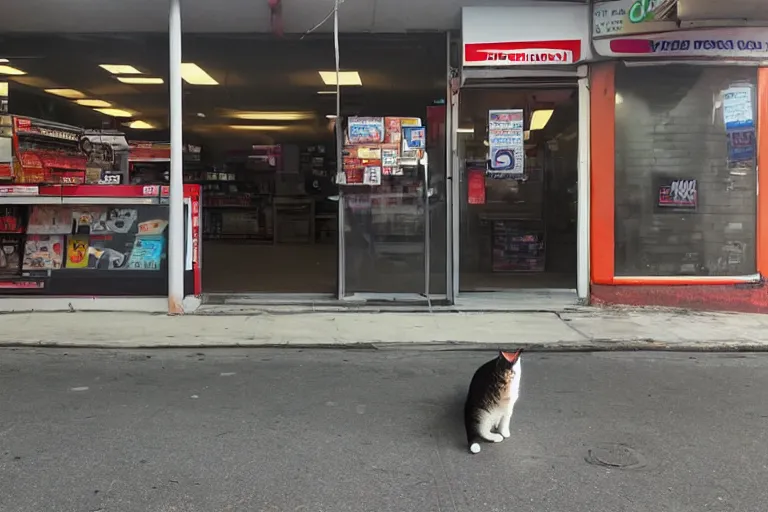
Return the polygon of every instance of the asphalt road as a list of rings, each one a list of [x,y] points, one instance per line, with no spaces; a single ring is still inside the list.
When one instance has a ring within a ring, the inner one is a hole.
[[[461,421],[461,403],[472,372],[490,354],[447,352],[301,351],[295,350],[127,351],[0,349],[0,512],[221,512],[226,511],[383,512],[472,511],[643,512],[766,511],[768,489],[768,355],[627,353],[525,355],[521,396],[512,425],[513,437],[499,445],[486,445],[478,456],[467,453]]]

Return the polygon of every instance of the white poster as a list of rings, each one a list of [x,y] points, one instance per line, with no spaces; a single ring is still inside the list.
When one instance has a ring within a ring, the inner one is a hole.
[[[723,92],[723,107],[724,123],[727,130],[750,128],[754,128],[754,120],[752,102],[752,88],[748,86],[735,86],[729,88]]]
[[[524,111],[520,109],[511,109],[507,110],[489,110],[489,133],[488,137],[489,149],[489,160],[488,173],[490,177],[499,178],[515,178],[523,176],[524,172]]]

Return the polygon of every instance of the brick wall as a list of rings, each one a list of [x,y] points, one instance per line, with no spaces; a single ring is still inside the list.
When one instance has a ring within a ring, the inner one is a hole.
[[[729,169],[727,139],[720,100],[720,92],[739,82],[755,85],[757,80],[755,68],[678,66],[646,67],[627,67],[619,65],[616,72],[616,90],[615,267],[616,275],[672,276],[677,275],[747,275],[755,272],[756,208],[756,171],[753,161],[736,170]],[[662,211],[657,207],[659,180],[664,178],[697,179],[699,205],[695,212]]]

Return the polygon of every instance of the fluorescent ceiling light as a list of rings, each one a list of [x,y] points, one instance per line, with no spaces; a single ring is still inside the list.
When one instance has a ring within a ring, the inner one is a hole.
[[[45,92],[54,95],[62,97],[69,99],[83,99],[87,96],[79,91],[72,89],[46,89]]]
[[[545,110],[535,110],[532,115],[529,130],[533,131],[536,130],[540,130],[544,129],[549,121],[553,114],[554,110],[550,109]]]
[[[327,117],[325,118],[330,119],[335,119],[338,117],[334,114],[329,114],[325,116]]]
[[[27,73],[26,72],[8,65],[0,65],[0,74],[5,75],[13,75],[15,76],[20,75],[24,75]]]
[[[473,134],[474,132],[474,128],[458,128],[457,131],[457,133]]]
[[[219,85],[217,81],[195,63],[181,63],[181,73],[182,77],[188,84],[195,85]]]
[[[103,64],[99,66],[112,74],[142,74],[139,70],[132,66],[128,65]]]
[[[157,85],[165,83],[162,78],[138,77],[117,77],[117,80],[121,82],[126,84],[141,85]]]
[[[8,63],[9,61],[9,60],[4,58],[0,58],[0,63]]]
[[[112,106],[111,103],[107,102],[103,100],[93,99],[78,99],[76,102],[77,104],[85,107],[98,108],[108,108]]]
[[[620,93],[616,92],[615,95],[615,105],[619,105],[622,104],[624,100],[622,95]]]
[[[132,122],[128,125],[129,128],[134,129],[154,129],[155,127],[151,124],[141,120],[137,120]]]
[[[340,86],[362,86],[361,77],[357,71],[343,71],[339,73],[338,81]],[[336,71],[319,71],[321,78],[326,85],[337,85],[337,76]]]
[[[134,115],[130,112],[125,110],[112,108],[95,108],[96,111],[109,116],[114,117],[131,117]]]
[[[323,95],[336,95],[337,92],[334,90],[321,90],[316,94]]]
[[[287,129],[287,126],[271,125],[231,125],[230,128],[236,130],[259,131],[281,131]]]
[[[274,112],[237,112],[232,116],[236,118],[246,120],[271,121],[294,121],[311,119],[315,117],[313,112],[282,112],[276,111]]]

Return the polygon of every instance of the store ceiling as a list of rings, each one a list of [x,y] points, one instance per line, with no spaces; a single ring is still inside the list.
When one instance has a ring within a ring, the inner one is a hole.
[[[168,2],[161,0],[124,0],[120,1],[86,0],[67,1],[55,0],[3,0],[0,15],[3,21],[2,32],[77,33],[166,32],[168,25]],[[387,33],[413,31],[459,29],[461,7],[480,6],[509,6],[516,2],[509,0],[344,0],[340,8],[340,24],[344,32],[368,32]],[[265,33],[271,31],[270,12],[267,0],[182,0],[183,31],[191,33]],[[325,18],[334,6],[334,0],[282,0],[284,28],[287,33],[303,33]],[[323,31],[333,30],[330,22],[318,30]],[[522,0],[518,3],[532,3]]]
[[[225,126],[241,123],[228,117],[226,111],[309,111],[315,114],[314,120],[293,124],[296,137],[309,138],[328,133],[327,114],[335,113],[335,95],[318,95],[319,90],[331,89],[323,84],[318,71],[334,69],[335,61],[332,37],[321,35],[280,40],[270,36],[222,35],[189,35],[184,38],[184,61],[197,63],[219,82],[219,86],[184,86],[185,128],[207,136],[266,138],[269,134],[247,132],[234,135]],[[76,89],[90,98],[110,102],[114,107],[136,111],[135,117],[167,128],[169,111],[167,38],[159,35],[124,35],[0,36],[3,56],[28,75],[11,78],[26,90],[54,99],[41,91],[56,88]],[[348,35],[341,39],[341,62],[344,69],[359,71],[363,87],[345,87],[342,95],[343,113],[351,114],[421,115],[427,105],[445,95],[446,43],[444,35],[390,36]],[[164,85],[129,85],[120,83],[99,64],[122,64],[135,66],[149,76],[163,78]],[[92,123],[93,115],[86,107],[77,108],[92,115],[85,123]],[[14,110],[13,89],[9,106]]]

